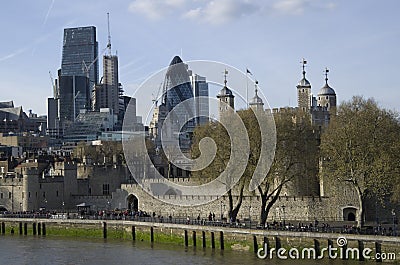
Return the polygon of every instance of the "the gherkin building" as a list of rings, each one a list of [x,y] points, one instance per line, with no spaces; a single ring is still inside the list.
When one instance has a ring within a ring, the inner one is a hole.
[[[179,131],[180,137],[180,144],[186,145],[182,142],[188,141],[195,126],[195,119],[191,119],[190,117],[194,117],[195,110],[194,105],[194,96],[188,72],[188,67],[179,56],[175,56],[172,60],[167,70],[165,77],[163,91],[163,102],[166,107],[168,113],[174,110],[174,115],[171,116],[176,125],[181,125],[177,127],[173,126]],[[177,108],[177,105],[181,103],[183,104]],[[184,101],[189,99],[190,101],[186,102]],[[182,125],[185,125],[180,129],[179,129]]]

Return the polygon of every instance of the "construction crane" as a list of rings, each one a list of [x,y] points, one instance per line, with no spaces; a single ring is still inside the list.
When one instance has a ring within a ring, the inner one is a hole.
[[[155,107],[157,107],[158,103],[158,99],[163,83],[164,82],[161,82],[159,87],[158,90],[157,94],[155,97],[153,93],[152,95],[152,101]]]
[[[53,91],[53,95],[54,99],[58,99],[59,97],[56,84],[52,75],[51,71],[49,71],[49,74],[52,87]]]
[[[85,74],[86,76],[89,80],[90,83],[90,81],[95,82],[92,80],[90,80],[89,73],[90,70],[97,61],[99,58],[101,56],[108,50],[109,55],[111,55],[111,41],[110,30],[109,17],[109,13],[107,13],[107,17],[108,35],[108,42],[106,46],[101,52],[101,53],[97,55],[97,56],[91,63],[87,65],[85,61],[83,59],[82,64],[82,70]]]

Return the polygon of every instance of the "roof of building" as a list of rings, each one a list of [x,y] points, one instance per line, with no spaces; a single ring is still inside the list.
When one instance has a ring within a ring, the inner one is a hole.
[[[304,77],[299,81],[297,86],[311,87],[311,85],[309,81]]]
[[[258,96],[258,90],[256,88],[255,92],[255,95],[251,100],[249,104],[252,105],[262,105],[264,104],[262,99]]]
[[[22,117],[23,111],[21,105],[20,107],[2,108],[0,108],[0,117],[3,121],[5,119],[8,120],[17,120]]]
[[[13,108],[14,106],[13,101],[10,101],[6,102],[0,102],[0,108]]]
[[[170,63],[170,66],[181,63],[183,63],[182,59],[178,56],[175,56]]]
[[[220,91],[221,92],[217,95],[220,97],[223,96],[232,96],[233,94],[231,90],[226,86],[224,86]]]
[[[320,90],[318,93],[318,95],[336,95],[336,94],[333,88],[332,88],[326,83]]]

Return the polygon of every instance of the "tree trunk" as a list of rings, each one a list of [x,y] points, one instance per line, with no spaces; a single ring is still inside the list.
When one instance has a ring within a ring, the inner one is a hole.
[[[362,192],[359,186],[357,185],[355,185],[355,188],[357,192],[359,204],[359,214],[357,216],[357,224],[360,229],[364,224],[364,197]]]
[[[234,208],[233,203],[234,205],[233,200],[232,191],[230,190],[226,193],[228,193],[229,205],[229,212],[228,210],[229,220],[231,222],[235,222],[237,218],[238,213],[242,204],[243,198],[243,194],[244,186],[243,184],[240,188],[240,191],[238,200]]]
[[[261,227],[265,227],[266,219],[267,221],[268,211],[267,213],[266,208],[267,196],[263,195],[261,195],[261,208],[260,219],[259,223]]]
[[[258,189],[260,193],[261,199],[261,206],[260,221],[260,225],[261,227],[265,227],[265,225],[269,212],[272,207],[276,202],[279,197],[281,191],[283,186],[283,182],[278,188],[278,189],[268,194],[269,186],[270,185],[266,185],[267,187],[264,193],[262,190],[259,185]],[[268,201],[272,196],[272,198],[268,203]]]
[[[240,189],[240,191],[238,201],[236,205],[232,211],[230,215],[230,221],[235,222],[236,222],[237,216],[239,211],[242,204],[243,199],[243,195],[244,185],[242,185]]]

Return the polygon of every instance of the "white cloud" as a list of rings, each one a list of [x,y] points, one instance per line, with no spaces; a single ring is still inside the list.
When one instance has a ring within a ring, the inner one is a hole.
[[[332,2],[323,0],[277,0],[273,5],[272,7],[274,10],[279,12],[283,14],[297,15],[301,15],[302,14],[307,10],[311,8],[328,9],[334,9],[336,6],[336,4]]]
[[[212,24],[220,24],[255,13],[258,9],[256,5],[253,4],[248,1],[240,0],[216,0],[214,1],[209,1],[205,6],[192,9],[183,14],[183,17],[186,18],[200,21],[205,22]]]
[[[302,14],[309,3],[309,1],[307,0],[281,0],[277,2],[273,5],[273,7],[274,9],[283,13],[296,14]]]
[[[162,18],[170,14],[177,9],[179,9],[185,5],[185,0],[136,0],[131,2],[129,6],[129,10],[134,13],[138,13],[143,15],[152,20],[157,20]]]
[[[239,0],[134,0],[129,6],[129,10],[134,13],[139,13],[150,19],[157,20],[171,15],[178,16],[182,18],[199,22],[217,25],[218,24],[223,24],[227,22],[256,14],[265,14],[269,15],[276,13],[287,15],[302,15],[307,9],[314,8],[333,9],[337,6],[331,1],[321,0],[283,0],[265,1]],[[268,11],[267,13],[262,11]]]

